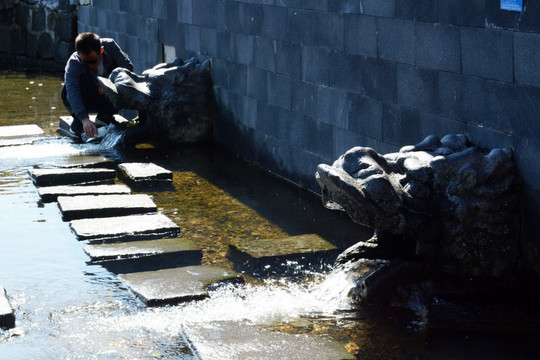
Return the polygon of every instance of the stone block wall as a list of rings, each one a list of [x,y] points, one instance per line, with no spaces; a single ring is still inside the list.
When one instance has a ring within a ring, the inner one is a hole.
[[[540,222],[536,220],[540,214],[540,160],[540,1],[523,0],[523,13],[500,10],[500,0],[93,0],[93,6],[79,8],[79,29],[114,37],[131,56],[138,72],[163,60],[163,44],[174,48],[177,56],[186,58],[200,52],[211,57],[219,114],[217,121],[216,138],[247,158],[274,172],[317,191],[314,175],[318,163],[330,163],[351,147],[358,145],[369,146],[382,153],[398,150],[402,145],[417,143],[430,134],[467,133],[473,141],[486,148],[513,146],[523,181],[523,249],[533,268],[540,272]]]
[[[3,67],[12,68],[20,67],[46,71],[62,70],[74,47],[73,43],[77,32],[77,13],[76,6],[71,5],[69,0],[0,0],[0,56]]]

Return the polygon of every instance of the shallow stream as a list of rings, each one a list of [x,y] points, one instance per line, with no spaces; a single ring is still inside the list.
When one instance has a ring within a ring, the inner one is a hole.
[[[269,248],[274,238],[315,233],[342,249],[370,236],[370,232],[352,223],[346,215],[324,209],[317,197],[249,165],[217,146],[180,147],[173,149],[158,149],[147,146],[121,153],[93,144],[78,145],[57,135],[58,117],[65,114],[59,95],[63,80],[56,76],[14,73],[0,75],[0,125],[37,124],[45,131],[44,137],[31,145],[0,147],[0,285],[6,288],[17,318],[17,328],[0,332],[0,359],[193,359],[194,355],[182,335],[182,330],[187,327],[224,321],[261,326],[273,331],[317,334],[334,339],[359,359],[449,359],[478,358],[479,353],[493,359],[502,359],[516,351],[499,344],[499,338],[475,337],[471,334],[429,334],[425,326],[415,327],[415,320],[391,310],[374,308],[351,311],[345,295],[349,286],[344,274],[332,273],[330,268],[308,271],[298,268],[299,275],[293,278],[277,276],[263,278],[246,276],[246,285],[217,289],[208,300],[160,308],[147,308],[127,289],[118,276],[100,265],[88,264],[89,259],[61,216],[56,203],[42,204],[26,172],[35,165],[56,161],[75,155],[105,155],[127,161],[151,161],[173,171],[174,190],[152,193],[159,210],[179,225],[183,236],[196,240],[203,249],[202,264],[216,264],[232,268],[233,264],[227,255],[228,244],[257,238],[268,239]]]

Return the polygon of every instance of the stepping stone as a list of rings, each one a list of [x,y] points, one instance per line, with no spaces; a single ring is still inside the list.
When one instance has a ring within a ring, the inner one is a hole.
[[[198,359],[204,360],[223,359],[239,359],[262,360],[270,359],[277,360],[302,359],[318,360],[337,359],[351,360],[355,358],[352,354],[348,353],[342,345],[322,335],[304,334],[290,334],[271,331],[257,326],[239,322],[220,321],[216,322],[197,324],[191,324],[183,329],[184,336],[192,346]]]
[[[70,222],[70,227],[74,232],[78,240],[88,240],[92,241],[105,240],[123,241],[124,240],[143,240],[168,237],[178,237],[180,230],[178,226],[166,216],[161,214],[148,214],[144,215],[135,215],[114,217],[74,220]]]
[[[113,182],[116,174],[114,170],[110,169],[103,169],[30,169],[28,172],[33,181],[36,186],[69,185],[84,183],[107,182]]]
[[[209,297],[208,290],[214,287],[227,282],[240,283],[244,281],[241,275],[231,270],[223,268],[211,266],[187,266],[185,267],[127,274],[121,276],[127,285],[131,290],[137,296],[148,306],[171,305],[194,300],[199,300]]]
[[[50,186],[38,188],[38,192],[43,202],[55,202],[59,196],[67,196],[90,195],[101,195],[124,194],[130,194],[131,190],[127,185],[114,184],[112,185],[90,185],[84,186],[70,185]]]
[[[3,287],[0,287],[0,328],[5,329],[9,329],[15,327],[15,316],[14,311],[9,302],[6,291]]]
[[[59,127],[57,131],[61,134],[68,137],[75,139],[79,139],[79,137],[70,132],[70,127],[73,121],[73,116],[60,116]],[[115,125],[120,127],[124,127],[130,122],[119,114],[115,114],[114,119]],[[89,115],[89,120],[95,123],[96,115]]]
[[[29,145],[30,145],[39,140],[41,140],[41,138],[29,137],[31,138],[27,138],[1,139],[0,137],[0,147],[16,146]]]
[[[341,250],[316,234],[307,234],[279,239],[265,239],[247,240],[243,242],[229,245],[230,256],[238,267],[243,270],[248,270],[258,275],[271,273],[280,274],[292,270],[286,266],[287,261],[294,261],[300,265],[319,267],[333,262]]]
[[[22,137],[40,135],[44,134],[44,131],[38,126],[34,124],[30,125],[22,125],[4,126],[0,126],[0,138]]]
[[[66,197],[62,196],[58,197],[57,201],[64,221],[87,218],[98,218],[153,213],[157,212],[157,207],[150,196],[145,194],[138,194],[134,195],[128,194],[115,194],[111,195],[90,195],[70,196]]]
[[[182,238],[174,238],[170,239],[160,239],[143,241],[139,241],[94,245],[85,245],[84,250],[90,257],[92,261],[100,261],[135,258],[165,254],[175,254],[182,257],[202,257],[202,250],[193,240]]]
[[[101,156],[71,156],[67,158],[57,161],[42,164],[39,168],[102,168],[115,169],[118,161],[114,160]]]
[[[132,184],[142,187],[163,186],[172,186],[172,172],[153,163],[123,163],[117,166],[121,175]]]

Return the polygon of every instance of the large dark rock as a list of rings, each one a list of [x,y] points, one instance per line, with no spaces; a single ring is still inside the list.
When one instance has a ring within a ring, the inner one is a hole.
[[[5,289],[2,287],[0,287],[0,329],[7,329],[15,327],[15,315],[12,307],[9,302]]]
[[[135,109],[139,111],[139,126],[128,129],[124,139],[127,144],[132,144],[151,139],[156,139],[178,143],[193,143],[209,137],[213,126],[214,114],[214,100],[211,75],[211,64],[210,59],[199,59],[195,57],[185,62],[178,58],[168,64],[160,64],[143,72],[142,77],[124,68],[118,68],[113,71],[108,79],[99,77],[100,83],[105,87],[107,96],[118,109]]]

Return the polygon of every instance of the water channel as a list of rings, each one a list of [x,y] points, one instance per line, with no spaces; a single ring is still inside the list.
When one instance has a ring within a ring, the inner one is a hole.
[[[151,193],[160,211],[179,225],[183,236],[196,240],[203,249],[202,263],[233,267],[227,254],[228,244],[256,238],[268,239],[268,247],[275,238],[314,233],[342,249],[370,236],[370,232],[352,223],[346,215],[324,209],[316,196],[249,165],[218,146],[197,146],[160,149],[148,145],[122,152],[91,144],[79,145],[57,135],[58,117],[65,114],[59,95],[63,82],[59,76],[9,72],[0,75],[0,125],[38,124],[46,134],[33,144],[0,148],[0,285],[6,288],[17,318],[17,328],[0,332],[0,359],[196,359],[182,334],[182,329],[227,321],[293,334],[315,334],[331,338],[360,359],[471,359],[482,358],[503,359],[520,353],[516,348],[507,348],[501,339],[461,333],[440,335],[428,332],[425,325],[390,309],[350,310],[345,294],[349,285],[340,273],[332,273],[330,268],[320,268],[315,271],[298,268],[299,276],[246,277],[246,284],[218,289],[207,300],[175,306],[148,308],[129,291],[116,274],[97,264],[92,264],[66,223],[62,221],[56,203],[42,204],[26,172],[34,166],[76,155],[105,155],[127,161],[151,161],[173,171],[174,190]],[[223,353],[222,359],[234,359]]]

